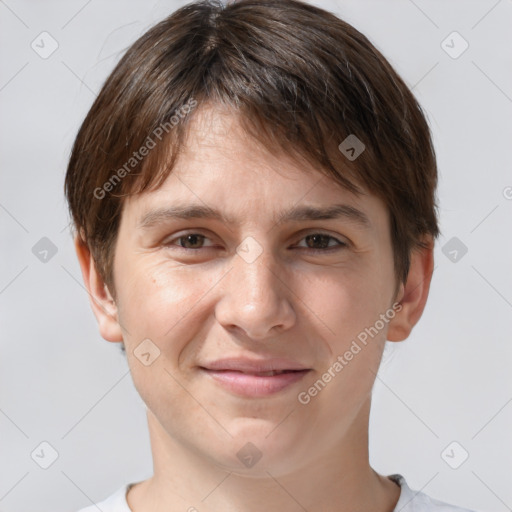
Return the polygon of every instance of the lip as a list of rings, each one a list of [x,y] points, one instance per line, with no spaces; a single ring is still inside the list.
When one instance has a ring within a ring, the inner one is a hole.
[[[239,358],[225,358],[203,364],[200,366],[209,370],[232,370],[249,373],[258,373],[272,371],[297,370],[311,369],[292,360],[283,358],[261,359]]]
[[[281,391],[300,381],[311,369],[291,360],[279,359],[256,360],[252,359],[223,359],[204,364],[199,369],[224,388],[237,395],[247,397],[266,397]],[[281,372],[272,375],[268,372]]]

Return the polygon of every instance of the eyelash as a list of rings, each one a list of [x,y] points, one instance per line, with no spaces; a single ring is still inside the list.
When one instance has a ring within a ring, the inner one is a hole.
[[[328,243],[333,239],[338,245],[321,249],[317,249],[305,247],[300,248],[315,253],[328,253],[347,248],[349,244],[338,239],[329,234],[322,232],[312,232],[302,237],[300,241],[304,240],[309,237],[316,236],[322,236],[330,239]],[[172,242],[183,240],[190,236],[199,236],[204,240],[209,238],[207,236],[197,232],[187,232],[164,243],[164,246],[170,248],[186,251],[191,251],[198,252],[199,250],[212,249],[212,247],[202,247],[194,249],[179,246]]]

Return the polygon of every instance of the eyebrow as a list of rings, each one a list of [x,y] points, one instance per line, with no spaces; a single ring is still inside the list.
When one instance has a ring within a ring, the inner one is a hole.
[[[345,219],[353,222],[368,230],[372,225],[367,215],[360,210],[352,206],[344,204],[336,204],[325,207],[303,206],[293,207],[283,212],[277,223],[289,222],[340,219]],[[138,225],[140,229],[146,230],[166,221],[178,219],[186,220],[195,219],[208,219],[221,221],[228,224],[236,224],[234,219],[213,208],[203,205],[176,205],[157,209],[148,212],[141,218]]]

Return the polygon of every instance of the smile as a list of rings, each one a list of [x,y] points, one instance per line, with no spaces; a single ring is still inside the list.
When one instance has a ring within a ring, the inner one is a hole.
[[[217,370],[202,368],[200,370],[226,390],[239,396],[256,398],[261,397],[266,397],[284,390],[299,382],[310,371],[309,369],[295,370],[272,370],[259,372],[228,369],[224,370]]]

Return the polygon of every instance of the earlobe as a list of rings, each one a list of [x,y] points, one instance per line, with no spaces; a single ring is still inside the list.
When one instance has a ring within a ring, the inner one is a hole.
[[[100,333],[105,340],[113,342],[119,342],[123,341],[122,332],[118,319],[118,311],[115,303],[108,288],[97,271],[95,263],[91,253],[87,245],[76,235],[74,243],[83,278],[84,284],[88,292],[91,305],[94,314],[98,322]]]
[[[420,319],[425,307],[428,296],[434,266],[433,251],[434,244],[432,239],[428,238],[428,248],[419,248],[414,250],[411,255],[411,261],[408,276],[405,284],[401,285],[399,293],[395,301],[401,304],[401,309],[389,323],[387,337],[388,341],[403,341],[409,336],[413,328]]]

